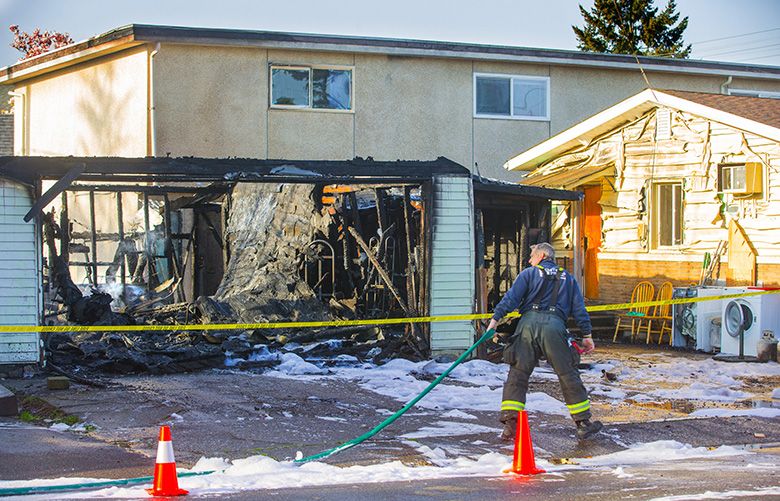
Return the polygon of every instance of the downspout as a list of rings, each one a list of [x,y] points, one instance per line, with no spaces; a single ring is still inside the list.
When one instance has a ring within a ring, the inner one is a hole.
[[[726,81],[722,82],[724,83],[720,85],[721,94],[726,95],[728,95],[728,88],[732,82],[733,78],[733,76],[729,76]]]
[[[29,152],[27,147],[27,131],[26,116],[27,112],[26,97],[26,92],[9,91],[8,94],[14,98],[14,113],[15,119],[20,118],[20,155],[25,157]],[[21,106],[17,107],[16,101],[18,98],[21,102]],[[20,110],[20,114],[16,112]]]
[[[155,46],[154,50],[150,53],[149,60],[149,78],[148,89],[149,94],[148,98],[149,108],[149,132],[150,134],[149,149],[146,156],[157,157],[156,121],[155,115],[154,82],[154,56],[160,51],[160,43],[158,42]]]

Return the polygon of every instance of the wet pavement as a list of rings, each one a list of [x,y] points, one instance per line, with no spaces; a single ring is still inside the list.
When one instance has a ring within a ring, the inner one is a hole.
[[[69,477],[125,478],[152,475],[159,425],[170,424],[178,467],[190,468],[200,457],[222,457],[232,460],[262,454],[279,460],[292,459],[299,450],[305,455],[321,452],[368,431],[403,405],[396,400],[361,388],[356,381],[324,377],[279,378],[244,371],[212,370],[197,373],[159,376],[124,376],[111,378],[109,387],[97,388],[72,383],[69,390],[47,391],[45,377],[2,381],[17,394],[35,395],[90,424],[89,432],[60,431],[23,424],[15,418],[0,418],[0,480]],[[587,481],[588,493],[611,499],[618,490],[625,491],[624,498],[648,499],[657,495],[702,492],[708,486],[723,492],[733,486],[750,490],[780,485],[776,473],[759,468],[746,475],[744,462],[778,464],[779,419],[753,417],[693,418],[669,406],[637,406],[635,418],[624,405],[594,398],[594,413],[606,424],[603,432],[592,440],[577,442],[570,419],[552,414],[530,413],[529,418],[537,458],[559,463],[624,450],[629,444],[673,440],[694,446],[736,445],[758,451],[752,455],[718,459],[716,468],[701,460],[625,468],[628,476],[607,475],[602,471],[571,471],[517,484],[505,478],[454,479],[370,486],[371,497],[401,499],[510,497],[515,492],[542,497],[557,495],[576,500],[581,494],[574,486]],[[374,464],[397,460],[409,465],[430,465],[429,459],[420,452],[422,446],[441,449],[448,457],[479,456],[492,451],[512,455],[512,445],[500,442],[497,413],[466,410],[474,419],[445,418],[472,427],[472,433],[436,437],[430,430],[442,421],[441,411],[415,408],[373,438],[326,461],[335,465]],[[264,492],[276,499],[289,499],[294,492],[298,499],[355,499],[366,491],[340,486]],[[535,381],[532,392],[548,388],[554,394],[556,381]],[[242,492],[224,499],[249,499],[254,497]]]

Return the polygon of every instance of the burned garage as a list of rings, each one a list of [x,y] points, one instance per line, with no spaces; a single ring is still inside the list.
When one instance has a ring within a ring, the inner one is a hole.
[[[175,329],[175,325],[264,323],[397,318],[489,312],[524,265],[528,245],[549,237],[551,199],[576,199],[578,194],[472,178],[465,168],[448,160],[382,162],[359,159],[343,162],[181,158],[171,159],[7,157],[0,167],[1,175],[33,187],[37,199],[25,218],[36,221],[41,237],[42,324],[50,325],[149,325],[145,331],[43,333],[48,360],[56,368],[88,368],[111,372],[176,372],[228,364],[265,367],[279,362],[274,353],[289,351],[311,359],[348,355],[360,359],[402,356],[417,358],[465,349],[473,342],[475,322],[456,322],[302,328],[199,330]]]

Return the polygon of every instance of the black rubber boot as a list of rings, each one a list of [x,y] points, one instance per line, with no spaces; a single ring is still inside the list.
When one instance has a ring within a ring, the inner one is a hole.
[[[582,440],[587,439],[591,437],[597,433],[603,428],[603,424],[599,421],[582,420],[576,423],[577,427],[577,435],[578,439]]]
[[[510,442],[514,441],[516,433],[517,421],[517,411],[502,411],[501,414],[500,421],[505,424],[501,434],[501,440]]]

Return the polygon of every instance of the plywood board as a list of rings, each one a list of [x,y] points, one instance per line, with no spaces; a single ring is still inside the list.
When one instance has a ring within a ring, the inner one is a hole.
[[[755,285],[756,281],[756,259],[757,253],[744,231],[737,221],[732,220],[729,225],[728,256],[728,263],[726,280],[728,286],[747,285]]]

